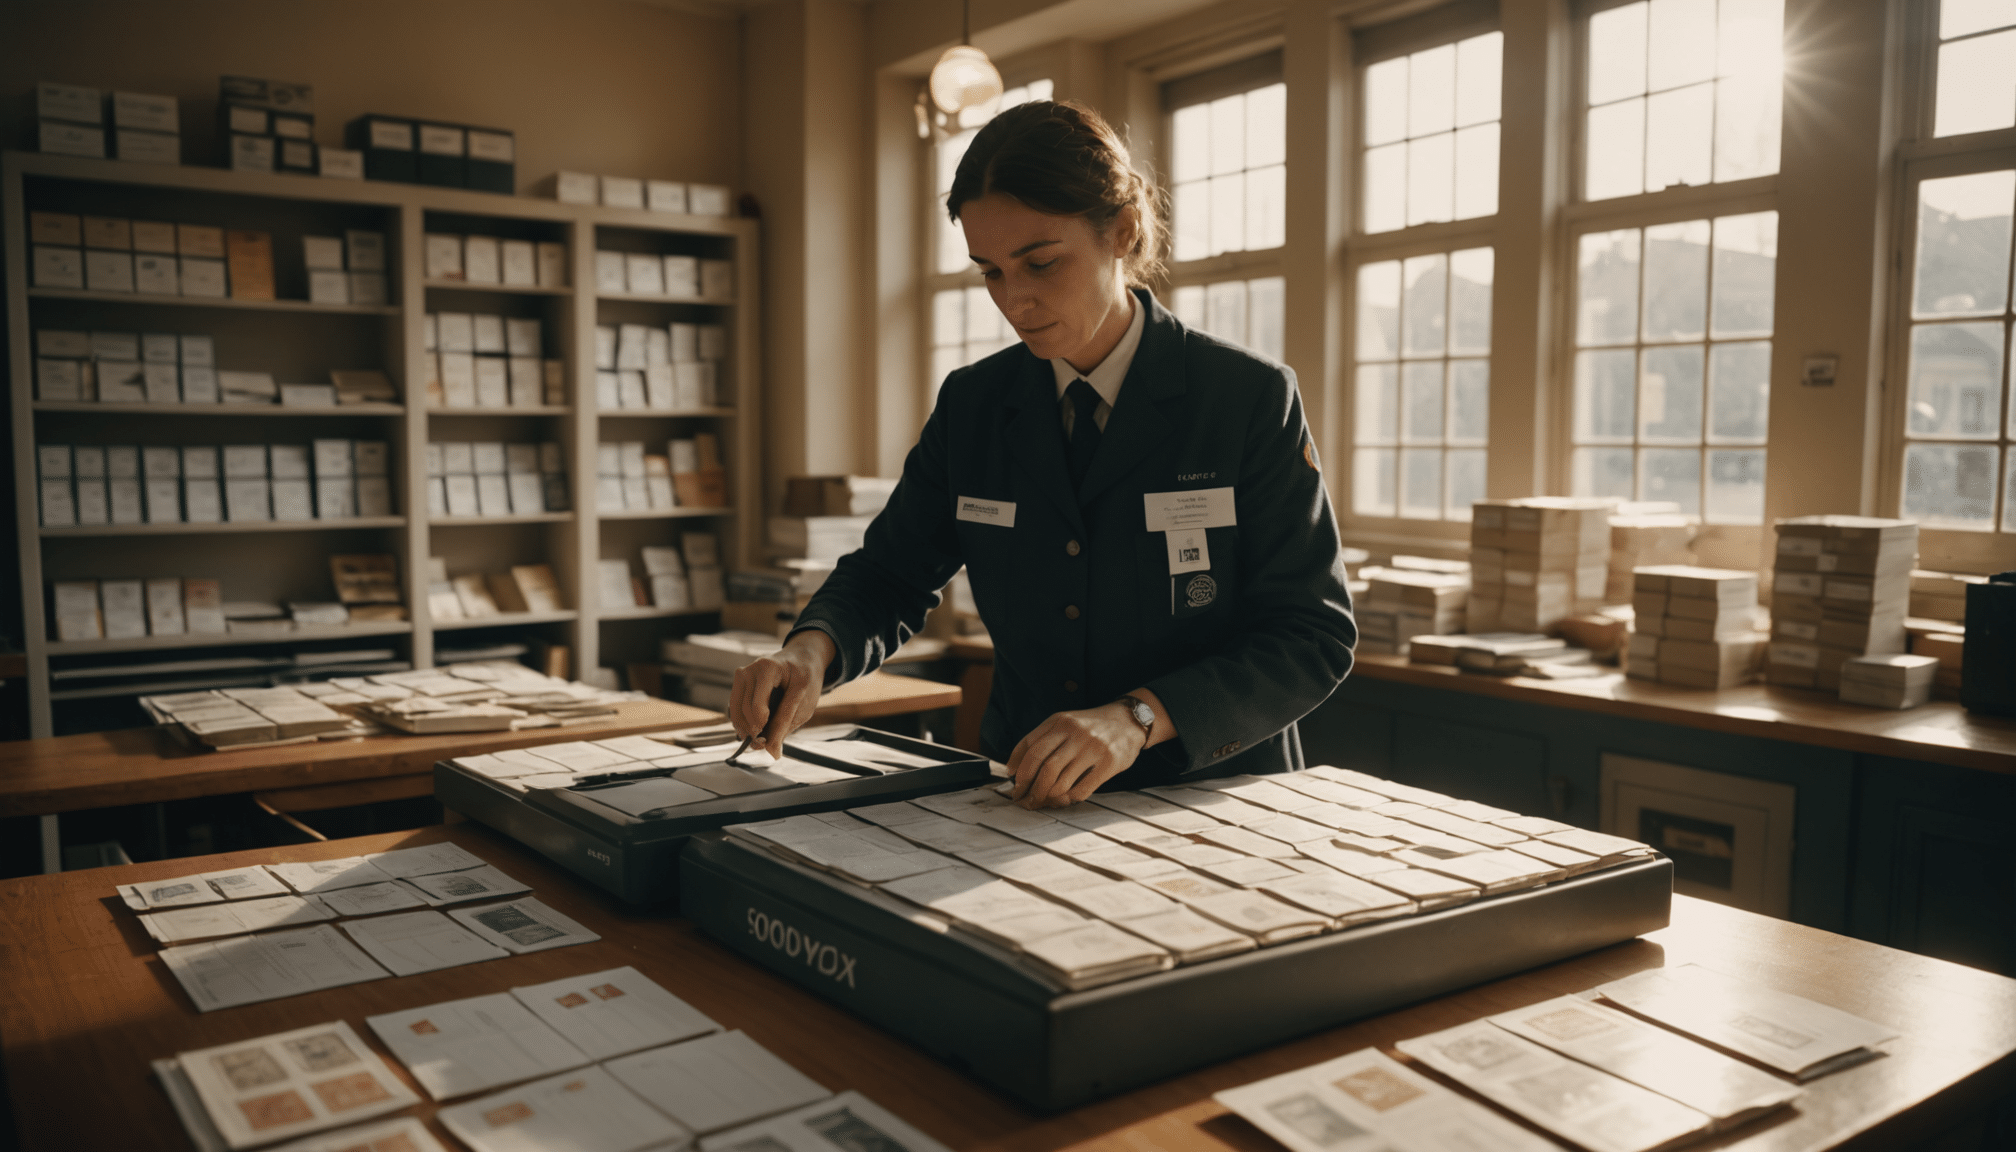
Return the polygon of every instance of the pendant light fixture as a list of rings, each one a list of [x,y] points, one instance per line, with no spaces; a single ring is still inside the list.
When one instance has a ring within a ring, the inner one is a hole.
[[[960,44],[947,49],[934,66],[929,77],[928,86],[933,104],[948,117],[957,117],[964,111],[989,105],[998,101],[1003,94],[1003,83],[1000,75],[985,53],[970,44],[970,0],[962,0],[962,35]]]

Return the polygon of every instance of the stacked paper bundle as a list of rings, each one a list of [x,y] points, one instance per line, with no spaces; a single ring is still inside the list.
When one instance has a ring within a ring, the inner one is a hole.
[[[720,796],[773,790],[852,778],[856,774],[752,751],[737,758],[741,768],[722,762],[736,747],[736,737],[726,724],[650,734],[552,744],[458,758],[453,763],[513,791],[570,786],[592,777],[603,780],[634,773],[653,778],[650,807],[710,801]],[[890,749],[878,749],[889,754],[870,764],[866,755],[841,757],[847,762],[881,774],[895,769],[883,761],[903,755]],[[792,742],[829,753],[833,750],[805,736],[824,734],[825,730],[806,729]]]
[[[1987,576],[1913,569],[1910,580],[1909,615],[1916,618],[1961,622],[1966,618],[1966,589],[1969,584],[1987,582]]]
[[[1548,631],[1560,618],[1601,607],[1610,547],[1609,514],[1614,500],[1544,497],[1479,501],[1472,507],[1472,574],[1468,626],[1476,631]]]
[[[1842,664],[1856,656],[1901,653],[1906,650],[1905,625],[1918,532],[1916,522],[1848,516],[1816,516],[1780,521],[1772,600],[1773,629],[1766,678],[1772,684],[1839,690]]]
[[[142,697],[140,702],[159,724],[170,725],[195,742],[214,748],[246,746],[315,739],[328,734],[352,735],[353,720],[294,688],[243,688]]]
[[[1726,688],[1753,680],[1768,638],[1756,631],[1758,578],[1752,573],[1674,565],[1644,568],[1635,573],[1634,611],[1635,629],[1627,648],[1626,675],[1690,687]]]
[[[1087,803],[1049,812],[1024,811],[991,787],[826,813],[731,825],[726,832],[740,845],[834,877],[835,898],[894,900],[914,917],[1016,954],[1027,970],[1061,988],[1082,989],[1212,958],[1532,887],[1650,854],[1644,844],[1331,767],[1274,776],[1244,776],[1129,792],[1097,794]]]
[[[1839,697],[1845,703],[1896,709],[1912,708],[1928,702],[1941,661],[1932,655],[1887,654],[1855,657],[1847,660],[1841,665]]]
[[[1360,574],[1368,584],[1366,596],[1355,612],[1360,633],[1359,652],[1406,655],[1410,638],[1419,635],[1450,635],[1465,631],[1469,575],[1386,567],[1367,567]]]
[[[1694,562],[1691,545],[1696,529],[1691,518],[1678,514],[1677,505],[1669,511],[1634,514],[1615,514],[1610,517],[1610,554],[1603,600],[1607,604],[1630,603],[1635,593],[1634,571],[1640,567],[1667,565],[1688,565]]]
[[[1963,626],[1925,619],[1914,619],[1907,626],[1909,649],[1912,654],[1932,656],[1939,662],[1934,674],[1934,694],[1943,699],[1958,699],[1962,688],[1966,634]]]

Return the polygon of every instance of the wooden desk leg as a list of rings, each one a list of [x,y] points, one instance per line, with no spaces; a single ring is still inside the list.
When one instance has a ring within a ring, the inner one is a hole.
[[[52,874],[62,871],[62,858],[60,838],[60,822],[57,814],[45,814],[39,818],[42,861],[44,874]]]
[[[979,743],[981,722],[991,691],[992,663],[975,663],[968,664],[961,678],[962,699],[955,717],[954,745],[963,750],[977,753],[981,751]]]

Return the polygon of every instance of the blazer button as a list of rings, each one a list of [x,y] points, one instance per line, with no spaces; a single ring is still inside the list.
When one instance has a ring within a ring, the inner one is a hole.
[[[1067,692],[1076,692],[1079,687],[1078,683],[1074,680],[1068,680],[1064,682],[1064,690]]]
[[[1064,614],[1067,619],[1074,620],[1078,619],[1081,614],[1079,608],[1074,605],[1068,605],[1064,610]]]
[[[1072,539],[1065,546],[1065,550],[1067,555],[1075,557],[1082,551],[1079,541]]]

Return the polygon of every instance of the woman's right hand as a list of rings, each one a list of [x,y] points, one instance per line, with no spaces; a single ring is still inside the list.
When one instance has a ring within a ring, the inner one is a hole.
[[[736,671],[732,687],[729,716],[738,737],[752,737],[750,748],[780,755],[784,740],[809,721],[815,711],[829,665],[837,652],[833,641],[822,631],[810,629],[796,633],[778,653],[758,659]],[[771,699],[781,687],[783,696],[772,714]]]

